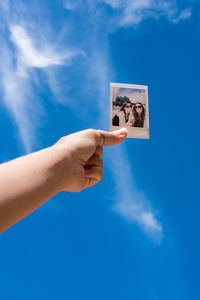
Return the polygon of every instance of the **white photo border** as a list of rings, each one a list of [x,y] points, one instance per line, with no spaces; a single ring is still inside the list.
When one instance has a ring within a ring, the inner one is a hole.
[[[110,83],[110,122],[109,131],[113,131],[118,129],[121,127],[119,126],[113,126],[112,123],[112,119],[113,99],[113,88],[121,88],[138,89],[145,90],[145,99],[146,113],[145,118],[146,116],[146,128],[133,127],[127,128],[128,130],[128,138],[148,139],[150,138],[149,131],[149,112],[148,93],[148,86],[146,85],[126,84],[120,83]]]

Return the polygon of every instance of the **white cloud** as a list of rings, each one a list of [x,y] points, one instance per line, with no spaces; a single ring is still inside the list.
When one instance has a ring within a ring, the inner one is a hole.
[[[32,121],[30,112],[31,106],[38,104],[39,100],[32,87],[33,78],[31,73],[36,69],[41,69],[47,74],[49,86],[55,94],[59,93],[60,87],[56,77],[56,73],[52,67],[66,65],[70,64],[75,56],[84,54],[80,51],[75,49],[60,48],[56,42],[51,43],[48,33],[46,37],[41,24],[34,24],[35,28],[38,29],[39,35],[27,30],[29,24],[26,19],[21,23],[14,20],[7,22],[11,34],[12,46],[7,48],[1,55],[0,69],[2,78],[4,95],[4,102],[16,120],[25,148],[29,153],[34,137],[34,125]],[[170,22],[177,23],[183,20],[190,18],[192,13],[190,8],[179,10],[176,0],[134,0],[99,0],[95,1],[91,0],[82,1],[66,0],[64,3],[65,8],[73,13],[77,10],[85,29],[82,31],[84,35],[83,39],[85,44],[85,49],[89,49],[91,56],[89,56],[86,64],[84,77],[89,76],[85,80],[85,89],[100,92],[95,94],[98,99],[100,115],[97,127],[104,128],[107,118],[105,111],[108,88],[107,84],[110,77],[111,70],[109,59],[109,52],[107,38],[109,31],[122,26],[131,26],[139,24],[144,20],[148,18],[153,18],[157,19],[163,17],[167,18]],[[162,225],[157,218],[158,212],[154,210],[150,202],[134,183],[134,179],[127,154],[124,145],[117,147],[112,150],[112,155],[108,155],[110,169],[115,183],[116,192],[113,198],[115,202],[113,209],[119,213],[125,220],[135,223],[145,232],[151,236],[161,239],[162,235]],[[72,29],[71,36],[75,35],[81,29],[74,22],[69,30]],[[112,11],[112,17],[108,16],[104,10],[107,5]],[[6,14],[11,12],[6,6]],[[13,51],[13,44],[18,51]],[[70,25],[66,19],[65,25]],[[52,27],[51,20],[47,20]],[[8,19],[12,20],[12,14]],[[99,38],[98,36],[99,31],[101,33]],[[34,96],[36,100],[33,102]]]
[[[1,82],[3,94],[3,99],[4,103],[7,108],[9,113],[11,114],[15,121],[17,125],[24,148],[27,153],[31,152],[32,145],[34,140],[33,127],[31,123],[29,109],[32,104],[30,102],[28,105],[27,101],[31,99],[32,92],[29,84],[26,79],[19,77],[15,69],[13,62],[13,56],[9,48],[5,46],[5,42],[3,42],[1,48],[1,57],[0,66]]]
[[[40,44],[40,40],[35,42],[23,27],[18,25],[11,25],[10,28],[12,39],[19,51],[18,56],[19,61],[27,67],[45,68],[56,65],[66,65],[70,63],[72,58],[76,55],[82,53],[79,51],[65,50],[61,52],[54,48],[54,45],[50,45],[46,44],[41,47],[37,47],[35,43]]]
[[[106,151],[104,156],[106,160],[106,164],[109,168],[113,177],[115,194],[113,196],[114,205],[113,206],[113,210],[123,217],[126,220],[137,225],[150,237],[159,242],[162,240],[163,232],[162,224],[157,219],[158,211],[153,209],[150,201],[146,197],[144,193],[137,188],[134,182],[134,178],[132,174],[131,165],[126,151],[125,144],[121,144],[120,146],[114,147],[108,151]],[[112,74],[111,68],[109,66],[106,47],[104,47],[104,51],[99,51],[94,47],[92,59],[93,63],[89,68],[88,72],[91,76],[90,80],[95,80],[95,85],[91,85],[96,92],[96,100],[98,101],[99,109],[99,117],[96,121],[97,128],[106,129],[104,124],[108,124],[109,108],[107,104],[108,94],[108,79]],[[98,70],[95,73],[94,70]],[[89,89],[90,84],[88,84]]]
[[[124,145],[120,145],[122,146],[119,148],[112,149],[112,155],[109,155],[110,167],[115,176],[114,177],[116,184],[117,195],[113,209],[117,212],[128,221],[136,224],[146,233],[150,236],[158,241],[161,241],[163,233],[162,224],[157,220],[157,216],[159,212],[153,209],[150,201],[146,198],[145,194],[136,187],[130,166],[130,164]]]
[[[122,196],[122,198],[118,201],[114,207],[115,210],[126,219],[129,221],[137,224],[148,234],[159,239],[163,238],[162,237],[162,226],[160,222],[156,219],[158,212],[156,212],[151,208],[149,206],[150,203],[146,200],[144,196],[141,197],[140,193],[138,191],[138,195],[135,191],[138,190],[133,187],[132,190],[134,192],[132,196],[126,197],[127,195]]]
[[[106,31],[112,31],[119,27],[128,26],[134,26],[140,24],[144,19],[152,18],[156,20],[162,17],[166,18],[169,22],[178,23],[183,20],[189,19],[192,15],[192,11],[190,7],[183,9],[179,8],[179,0],[98,0],[95,2],[92,0],[86,0],[84,3],[79,0],[75,1],[71,0],[66,0],[65,5],[65,9],[71,9],[79,11],[79,9],[84,7],[88,10],[85,12],[91,14],[89,19],[93,19],[94,23],[101,18],[101,25],[105,25]],[[104,10],[103,5],[108,5],[113,10],[112,17]]]
[[[118,24],[121,26],[135,25],[138,24],[145,19],[149,18],[153,18],[157,19],[164,16],[171,22],[177,23],[182,20],[185,20],[191,17],[191,10],[192,9],[188,8],[184,10],[179,10],[178,7],[177,2],[173,0],[168,1],[164,0],[125,0],[127,1],[121,0],[101,0],[105,3],[110,5],[118,14]]]
[[[65,9],[69,10],[73,10],[72,11],[78,8],[79,4],[80,3],[74,2],[76,1],[67,0],[65,2],[64,0],[64,5]]]
[[[182,11],[181,11],[179,15],[173,17],[172,20],[173,23],[180,23],[178,22],[183,21],[188,19],[192,16],[192,12],[191,8],[188,8],[186,9]]]
[[[156,220],[155,215],[152,211],[145,211],[147,212],[142,212],[140,216],[140,221],[144,227],[144,229],[149,231],[149,229],[152,233],[152,231],[162,233],[162,227],[160,223]]]
[[[116,9],[120,7],[121,5],[121,0],[103,0],[103,2],[109,5],[113,8]]]
[[[1,87],[3,95],[3,101],[13,119],[14,119],[17,125],[20,137],[25,150],[27,153],[31,152],[35,137],[35,131],[36,127],[39,123],[39,116],[42,110],[41,104],[35,89],[33,87],[36,83],[34,69],[39,68],[46,72],[49,67],[69,65],[74,57],[83,53],[75,49],[62,48],[58,46],[55,38],[53,44],[49,44],[49,36],[45,36],[45,31],[44,33],[40,27],[40,33],[36,35],[27,31],[24,26],[14,24],[13,13],[7,0],[0,4],[3,12],[4,10],[4,18],[2,18],[2,30],[0,35],[1,45],[0,53],[1,55],[0,67],[1,81]],[[26,20],[22,20],[24,25],[28,24]],[[14,16],[19,14],[20,8],[18,12],[14,12]],[[10,31],[10,41],[8,34]],[[12,23],[9,22],[12,18]]]

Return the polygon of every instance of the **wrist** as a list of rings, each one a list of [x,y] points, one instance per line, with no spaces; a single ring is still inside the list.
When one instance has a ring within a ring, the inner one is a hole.
[[[66,187],[70,186],[71,183],[73,170],[72,165],[72,160],[71,156],[69,152],[66,148],[66,144],[56,144],[50,147],[51,155],[51,164],[49,168],[49,173],[51,174],[54,186],[55,186],[56,192],[57,193],[65,190],[66,192]]]

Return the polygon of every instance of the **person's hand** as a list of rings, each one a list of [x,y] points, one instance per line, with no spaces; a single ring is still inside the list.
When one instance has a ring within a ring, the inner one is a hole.
[[[9,162],[0,165],[0,233],[4,231],[21,220],[55,195],[61,191],[78,192],[85,188],[92,186],[101,180],[103,176],[103,163],[101,158],[103,153],[103,149],[101,145],[103,140],[101,133],[97,130],[90,129],[72,134],[61,138],[57,143],[52,146],[33,153],[28,155],[23,156]],[[115,145],[120,143],[127,137],[127,129],[123,129],[111,133],[104,132],[105,141],[103,145]]]
[[[62,158],[59,164],[59,183],[61,191],[78,192],[95,184],[102,180],[103,176],[103,163],[102,158],[103,150],[102,146],[99,146],[101,139],[101,133],[97,130],[90,129],[82,131],[63,137],[52,147],[56,147],[60,149],[62,153]],[[126,127],[116,131],[110,132],[104,132],[105,138],[104,146],[110,146],[118,144],[124,141],[128,133]]]
[[[134,127],[135,122],[135,118],[133,114],[133,112],[130,116],[130,122],[132,127]]]

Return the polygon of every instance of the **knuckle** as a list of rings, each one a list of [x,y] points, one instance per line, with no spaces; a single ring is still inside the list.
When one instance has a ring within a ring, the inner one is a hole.
[[[101,181],[103,179],[104,175],[103,171],[101,171],[99,175]]]
[[[99,134],[98,130],[92,129],[88,129],[84,131],[87,132],[89,136],[93,139],[94,139],[94,140],[96,143],[97,145],[99,141],[100,136],[99,138]]]
[[[88,134],[93,136],[96,132],[96,130],[89,128],[91,129],[87,129],[86,131]]]
[[[64,136],[60,138],[56,143],[57,144],[62,143],[66,141],[66,137]]]
[[[103,154],[103,147],[101,146],[99,146],[99,155],[102,156]]]
[[[100,160],[100,165],[103,169],[104,168],[104,164],[102,160]]]

